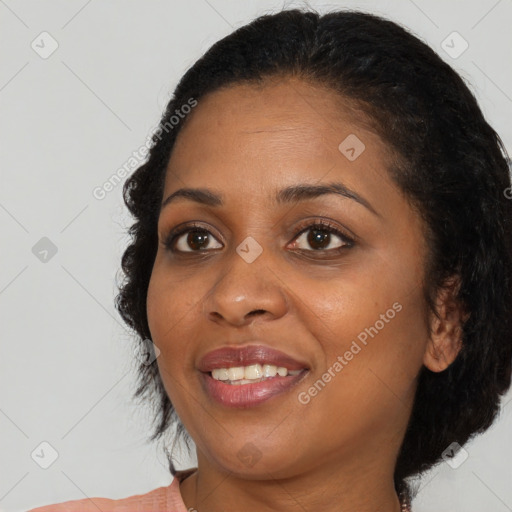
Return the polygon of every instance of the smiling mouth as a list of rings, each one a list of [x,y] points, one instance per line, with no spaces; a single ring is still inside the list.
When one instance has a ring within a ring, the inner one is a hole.
[[[216,369],[211,372],[201,372],[203,388],[210,399],[226,407],[247,408],[256,406],[274,397],[283,396],[305,378],[309,370],[305,368],[301,370],[289,370],[283,367],[275,367],[275,375],[262,375],[256,378],[245,379],[245,370],[249,368],[249,372],[254,371],[251,367],[256,365],[250,367],[241,367]],[[220,379],[211,374],[226,376],[225,371],[233,373],[235,378]],[[274,373],[274,368],[266,368],[267,373]],[[264,367],[265,365],[258,365]]]
[[[255,339],[250,345],[226,346],[210,351],[198,361],[197,366],[201,380],[201,385],[205,394],[211,401],[226,407],[233,407],[246,408],[255,406],[280,395],[283,400],[285,396],[290,396],[288,392],[306,377],[310,370],[308,363],[264,343]]]
[[[213,369],[210,373],[211,377],[216,380],[221,381],[227,384],[238,385],[243,385],[261,382],[279,377],[296,376],[304,370],[290,370],[286,367],[269,364],[261,364],[257,363],[251,365],[226,368],[219,368]]]

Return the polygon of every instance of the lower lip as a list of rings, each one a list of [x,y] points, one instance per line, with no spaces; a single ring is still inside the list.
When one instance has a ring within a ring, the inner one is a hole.
[[[229,384],[213,378],[210,373],[202,373],[202,378],[204,387],[209,396],[224,406],[244,408],[252,407],[264,402],[277,395],[284,393],[288,391],[304,378],[308,372],[306,369],[297,375],[284,377],[278,376],[259,382],[252,384],[243,384],[239,385]]]

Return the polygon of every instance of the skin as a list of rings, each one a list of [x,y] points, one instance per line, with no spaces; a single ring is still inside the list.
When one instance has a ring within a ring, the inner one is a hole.
[[[422,288],[427,249],[422,221],[385,170],[392,154],[378,135],[364,128],[347,102],[329,90],[291,77],[255,85],[235,85],[203,97],[187,119],[176,141],[165,180],[164,199],[182,187],[208,188],[223,196],[223,206],[206,206],[182,197],[162,208],[158,224],[159,245],[147,295],[147,312],[152,339],[161,352],[157,362],[166,391],[197,448],[198,471],[180,485],[185,506],[209,512],[244,510],[287,511],[400,512],[399,502],[393,486],[394,466],[413,404],[417,375],[423,363],[434,371],[442,371],[453,361],[460,347],[459,311],[452,306],[450,289],[438,296],[440,319],[427,314]],[[310,372],[294,389],[249,409],[227,408],[211,400],[202,388],[197,363],[207,352],[226,345],[240,346],[257,339],[307,363]],[[396,302],[403,307],[361,350],[305,405],[296,396],[310,388],[347,351],[363,330],[375,324]],[[335,193],[279,205],[271,200],[279,189],[301,183],[314,184],[340,182],[367,201],[371,208]],[[187,244],[187,233],[180,236],[179,248],[187,252],[172,252],[163,244],[170,231],[179,224],[193,221],[210,232],[201,250]],[[323,217],[342,231],[357,236],[352,247],[336,250],[346,242],[335,234],[328,235],[325,246],[308,239],[302,221],[313,224]],[[351,162],[337,147],[350,134],[355,134],[366,146],[358,158]],[[248,264],[235,250],[250,235],[264,250],[256,260]],[[261,458],[251,467],[241,462],[236,453],[250,442]]]

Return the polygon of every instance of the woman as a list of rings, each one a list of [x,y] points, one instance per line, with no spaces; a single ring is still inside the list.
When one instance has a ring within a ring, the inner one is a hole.
[[[198,467],[176,473],[171,457],[172,484],[122,500],[80,500],[33,510],[154,510],[214,512],[222,510],[325,510],[397,512],[410,509],[413,492],[407,479],[453,457],[474,434],[484,432],[495,420],[501,397],[510,386],[512,353],[512,204],[505,191],[511,187],[505,149],[461,78],[424,43],[393,22],[362,12],[335,12],[321,16],[313,11],[290,10],[261,17],[216,43],[182,78],[163,116],[148,159],[125,184],[125,203],[136,219],[122,264],[126,277],[116,301],[120,313],[150,352],[140,367],[139,396],[155,400],[157,414],[153,439],[161,438],[175,423],[179,437],[195,441]]]

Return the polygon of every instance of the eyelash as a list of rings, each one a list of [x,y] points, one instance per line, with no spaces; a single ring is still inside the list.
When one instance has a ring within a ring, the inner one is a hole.
[[[306,252],[327,253],[333,251],[340,253],[344,250],[352,248],[355,242],[354,238],[349,236],[330,222],[325,220],[318,220],[312,223],[304,223],[299,226],[299,231],[292,240],[295,240],[304,233],[317,228],[330,234],[334,234],[340,238],[344,245],[333,249],[325,250],[321,249],[317,250],[311,249],[296,249],[299,251]],[[211,235],[212,233],[201,225],[197,223],[192,222],[176,230],[172,230],[165,239],[164,244],[167,250],[175,253],[190,254],[205,252],[209,252],[209,250],[204,250],[179,251],[174,248],[175,241],[182,235],[190,231],[196,230]]]

